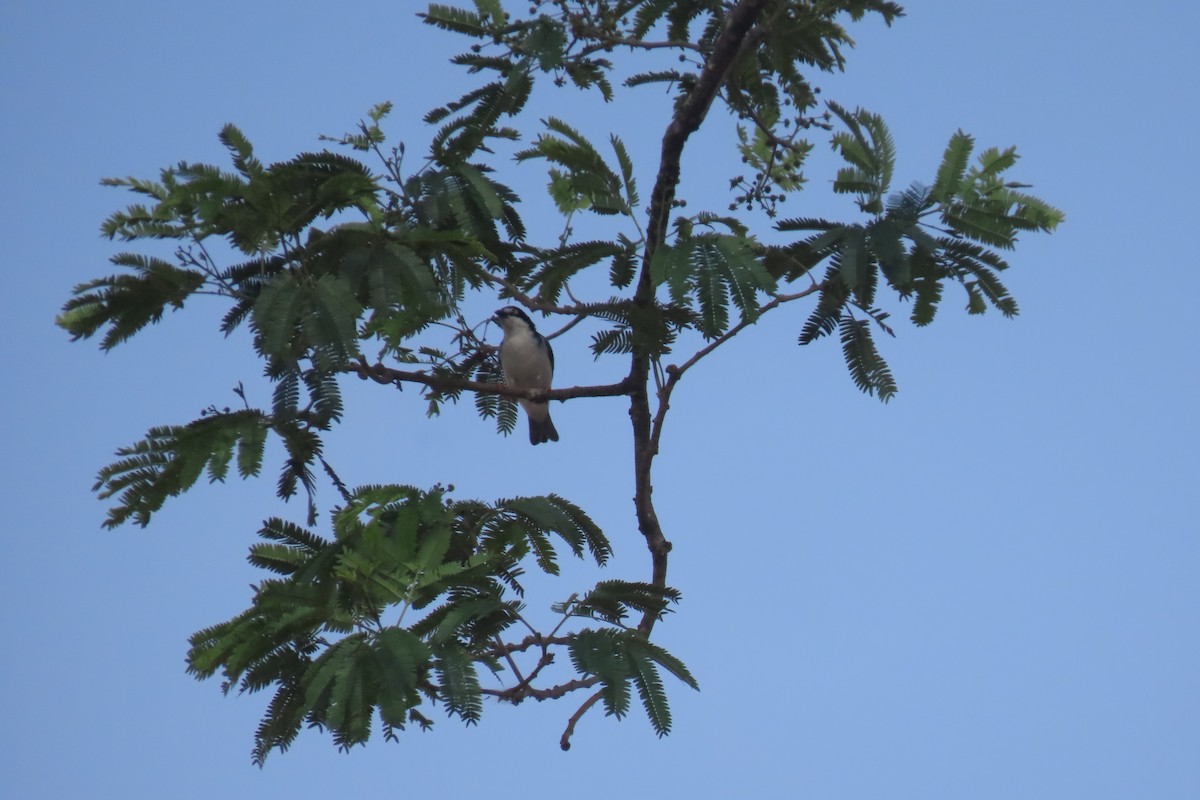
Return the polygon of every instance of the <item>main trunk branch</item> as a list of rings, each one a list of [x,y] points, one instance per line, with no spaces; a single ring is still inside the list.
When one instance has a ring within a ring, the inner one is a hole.
[[[659,172],[652,192],[649,211],[650,227],[647,233],[646,256],[651,256],[663,239],[679,180],[681,156],[686,141],[701,125],[726,78],[728,71],[765,5],[767,0],[742,0],[729,12],[724,30],[714,43],[712,49],[696,82],[684,100],[678,107],[663,137]],[[648,280],[648,270],[643,269],[643,278]]]
[[[654,302],[654,290],[649,267],[653,255],[665,237],[669,217],[679,181],[682,152],[688,138],[700,127],[767,0],[741,0],[729,12],[723,30],[716,40],[694,85],[679,105],[663,136],[659,171],[651,194],[649,221],[642,266],[634,302],[646,308]],[[652,583],[659,587],[666,587],[668,557],[671,547],[659,524],[652,500],[651,468],[658,444],[650,404],[650,356],[644,352],[634,352],[628,380],[631,384],[630,413],[634,436],[635,480],[635,506],[640,531],[645,538],[652,557]],[[639,624],[639,630],[649,636],[657,618],[656,614],[646,613]]]

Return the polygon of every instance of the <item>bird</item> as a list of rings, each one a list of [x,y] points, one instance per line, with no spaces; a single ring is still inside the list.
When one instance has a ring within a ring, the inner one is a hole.
[[[500,326],[503,336],[499,349],[500,363],[506,385],[515,389],[550,389],[554,365],[554,353],[548,340],[537,331],[533,322],[523,310],[515,306],[506,306],[496,311],[492,319]],[[533,401],[519,397],[517,401],[525,411],[529,421],[530,442],[534,445],[549,441],[559,441],[559,436],[551,419],[548,401]]]

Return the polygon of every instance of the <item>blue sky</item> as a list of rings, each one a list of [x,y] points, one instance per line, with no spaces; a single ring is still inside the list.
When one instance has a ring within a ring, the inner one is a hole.
[[[659,640],[689,664],[704,690],[672,687],[675,733],[659,741],[638,711],[619,723],[594,711],[579,726],[569,754],[556,747],[570,703],[488,708],[477,729],[442,719],[435,730],[341,754],[316,731],[257,770],[247,756],[265,697],[227,697],[183,673],[187,635],[242,610],[256,575],[243,558],[262,517],[303,512],[273,502],[273,477],[202,488],[168,505],[148,529],[100,530],[105,507],[88,491],[98,468],[152,425],[189,421],[206,405],[230,403],[237,380],[267,398],[244,337],[219,338],[220,308],[199,303],[110,354],[68,339],[51,321],[74,284],[105,273],[118,246],[98,236],[99,223],[128,199],[97,184],[102,176],[150,176],[178,160],[223,160],[217,130],[236,122],[268,161],[320,146],[316,135],[345,132],[377,101],[396,102],[388,131],[419,153],[428,136],[418,117],[469,84],[446,60],[465,44],[417,23],[418,3],[185,3],[8,3],[0,17],[1,227],[9,276],[3,302],[5,536],[1,540],[0,773],[11,797],[230,797],[382,792],[594,797],[651,795],[852,798],[1200,797],[1200,582],[1200,524],[1195,511],[1198,377],[1191,188],[1197,184],[1194,50],[1200,14],[1191,3],[913,2],[894,29],[864,23],[845,75],[822,82],[826,96],[882,113],[900,149],[897,183],[930,179],[949,134],[962,127],[983,146],[1017,144],[1023,157],[1013,174],[1068,214],[1057,234],[1023,240],[1006,280],[1023,309],[1018,319],[968,318],[952,295],[934,325],[882,343],[901,388],[888,406],[855,391],[834,342],[795,346],[807,309],[783,311],[747,331],[690,374],[676,393],[657,469],[655,501],[674,549],[670,580],[685,596]],[[351,482],[454,483],[463,498],[557,491],[587,508],[618,546],[611,574],[638,579],[648,567],[631,515],[627,418],[618,400],[575,401],[554,408],[561,443],[535,449],[476,420],[469,404],[428,421],[417,395],[348,382],[349,420],[329,449]],[[663,101],[652,89],[600,114],[567,95],[549,96],[536,113],[557,113],[601,138],[616,130],[630,145],[649,193]],[[698,138],[684,159],[689,207],[722,207],[721,137]],[[601,383],[624,365],[591,360],[584,335],[556,339],[559,385]],[[827,189],[834,165],[819,145],[807,189],[785,214],[851,214]],[[544,588],[537,611],[601,577],[580,566]],[[545,208],[534,163],[508,179],[534,208]],[[559,220],[527,210],[543,237],[557,235]],[[497,300],[479,299],[480,319]]]

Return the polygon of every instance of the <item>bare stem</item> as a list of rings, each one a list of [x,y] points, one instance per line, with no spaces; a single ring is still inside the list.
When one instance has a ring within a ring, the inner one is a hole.
[[[511,651],[501,649],[504,657],[518,682],[516,688],[526,686],[528,682],[526,678],[522,676],[521,672],[512,656]],[[497,635],[495,643],[502,648],[503,643]]]
[[[598,690],[585,701],[575,713],[571,716],[565,729],[560,739],[560,747],[565,751],[570,749],[571,745],[570,740],[573,735],[575,727],[584,714],[601,698],[603,690]]]
[[[522,684],[505,689],[480,688],[481,694],[494,697],[501,701],[516,704],[528,697],[539,701],[551,699],[557,699],[577,690],[592,687],[599,682],[599,677],[594,676],[587,678],[574,680],[545,689],[538,689]]]

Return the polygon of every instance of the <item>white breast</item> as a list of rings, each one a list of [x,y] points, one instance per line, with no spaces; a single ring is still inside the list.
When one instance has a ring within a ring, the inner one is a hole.
[[[528,333],[507,335],[500,345],[500,360],[507,384],[515,388],[550,388],[552,376],[549,360],[533,335]]]

